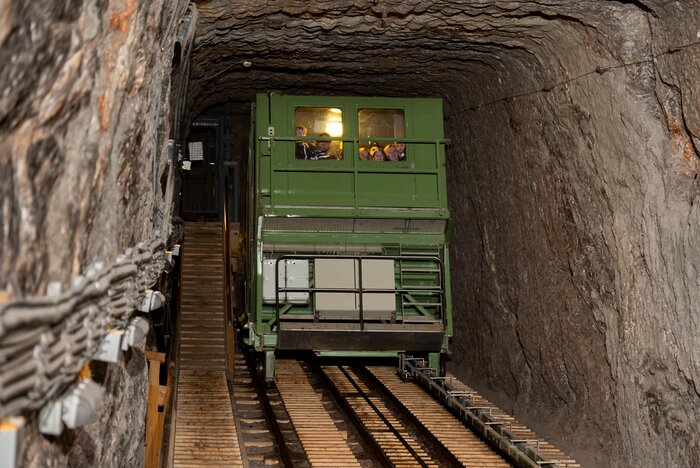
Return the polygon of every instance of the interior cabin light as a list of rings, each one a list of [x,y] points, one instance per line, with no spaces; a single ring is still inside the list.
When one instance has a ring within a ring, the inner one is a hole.
[[[342,117],[342,113],[341,109],[337,108],[330,108],[329,110],[330,114],[325,125],[325,132],[329,134],[332,137],[338,137],[342,136],[343,132]]]
[[[333,121],[326,122],[325,131],[332,137],[338,137],[342,136],[343,132],[343,127],[342,122],[338,121],[337,122]]]

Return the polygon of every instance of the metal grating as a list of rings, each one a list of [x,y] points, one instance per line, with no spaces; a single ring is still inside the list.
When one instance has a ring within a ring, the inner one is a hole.
[[[292,217],[288,218],[282,217],[269,217],[264,219],[263,228],[264,232],[284,232],[288,231],[299,232],[353,232],[353,228],[354,220],[341,218],[306,218]]]
[[[402,233],[406,231],[407,220],[401,219],[356,219],[354,232],[361,233]]]
[[[218,127],[219,124],[217,120],[206,120],[201,119],[197,120],[192,123],[192,127]]]
[[[289,217],[265,217],[263,221],[263,232],[312,232],[335,233],[388,234],[408,234],[412,233],[423,234],[443,234],[446,227],[446,220],[373,219],[329,218]]]
[[[215,177],[207,163],[215,160],[215,155],[210,149],[210,142],[214,135],[210,135],[209,133],[199,133],[191,135],[192,141],[187,144],[196,143],[201,144],[202,152],[202,156],[200,160],[193,159],[191,154],[192,165],[191,170],[183,173],[182,178],[183,181],[181,203],[183,214],[193,214],[216,213],[217,208],[216,201],[216,182]]]
[[[439,234],[445,231],[446,224],[446,220],[432,220],[428,219],[422,220],[417,220],[415,219],[410,221],[409,231],[412,233],[429,234]]]

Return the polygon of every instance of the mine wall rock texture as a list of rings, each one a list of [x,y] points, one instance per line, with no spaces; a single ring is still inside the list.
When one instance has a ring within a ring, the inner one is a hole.
[[[471,381],[487,382],[495,397],[563,445],[573,447],[574,456],[592,466],[690,466],[700,458],[700,439],[697,433],[700,403],[700,309],[699,268],[700,200],[697,101],[700,49],[697,45],[698,4],[679,12],[665,6],[651,13],[618,5],[605,16],[605,23],[590,25],[584,11],[558,25],[534,52],[532,60],[509,65],[504,52],[502,70],[484,74],[482,79],[498,89],[485,92],[477,81],[466,85],[463,100],[452,100],[448,108],[448,134],[455,140],[449,159],[451,204],[455,217],[453,274],[465,279],[454,284],[456,310],[455,367]],[[508,86],[538,64],[553,59],[546,67],[551,72],[514,89]],[[665,51],[691,43],[697,44],[671,53]]]
[[[332,1],[243,2],[201,1],[193,56],[189,108],[193,115],[220,101],[250,101],[256,92],[272,90],[301,94],[346,94],[408,96],[440,96],[445,99],[447,136],[454,141],[448,151],[450,202],[455,218],[452,267],[455,311],[454,370],[573,454],[587,466],[690,466],[700,458],[700,440],[697,430],[700,402],[700,242],[700,180],[700,124],[698,100],[700,81],[700,1],[558,1]]]
[[[66,287],[70,278],[91,262],[111,260],[127,248],[155,236],[155,216],[162,198],[159,180],[165,168],[167,152],[165,142],[169,135],[169,90],[174,32],[187,2],[139,2],[135,0],[61,2],[4,0],[0,9],[1,90],[0,99],[0,179],[0,245],[0,287],[16,295],[42,293],[49,281],[60,281]]]
[[[166,166],[166,140],[170,133],[169,100],[174,32],[188,5],[185,1],[160,2],[76,0],[67,2],[0,0],[0,221],[0,289],[8,289],[12,297],[43,295],[49,282],[60,282],[65,290],[71,279],[94,261],[109,264],[127,248],[159,235],[158,210],[164,206],[160,180]],[[106,397],[96,421],[77,431],[66,430],[59,438],[43,437],[36,430],[36,417],[29,418],[32,437],[24,444],[25,463],[30,466],[136,466],[142,463],[143,453],[146,375],[144,356],[138,353],[122,364],[105,366],[99,378],[106,386]]]

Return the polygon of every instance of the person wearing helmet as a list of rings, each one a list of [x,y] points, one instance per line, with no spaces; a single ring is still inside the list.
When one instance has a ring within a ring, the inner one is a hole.
[[[370,156],[373,161],[383,161],[385,160],[385,156],[383,150],[378,146],[372,146],[370,149]]]
[[[365,147],[360,147],[359,150],[359,159],[365,161],[369,160],[370,158],[370,156],[369,149]]]

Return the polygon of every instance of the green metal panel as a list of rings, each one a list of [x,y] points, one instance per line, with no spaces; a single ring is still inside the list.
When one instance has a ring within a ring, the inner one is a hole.
[[[418,208],[438,208],[439,199],[437,198],[438,190],[438,174],[384,173],[364,173],[359,175],[358,182],[358,201],[361,206],[374,207],[388,206],[393,207]]]
[[[353,205],[354,182],[352,173],[339,173],[307,171],[303,172],[275,172],[273,199],[284,205],[316,205],[320,206]]]
[[[287,243],[318,244],[379,244],[387,246],[402,244],[441,245],[444,241],[444,235],[433,235],[427,234],[423,235],[407,234],[379,234],[371,233],[363,234],[341,233],[311,233],[289,232],[269,232],[263,234],[262,238],[263,242]]]

